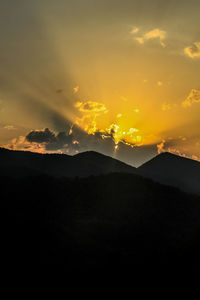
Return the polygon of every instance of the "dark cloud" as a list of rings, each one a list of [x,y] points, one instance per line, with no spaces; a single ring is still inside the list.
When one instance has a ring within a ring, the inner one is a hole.
[[[56,138],[55,134],[52,132],[47,128],[43,131],[31,131],[26,137],[26,138],[29,142],[42,143],[51,143],[55,142]]]
[[[26,139],[28,142],[32,143],[43,144],[45,147],[47,151],[55,151],[60,150],[66,152],[67,152],[71,150],[78,150],[79,148],[78,142],[74,140],[72,135],[71,135],[66,132],[60,132],[56,134],[52,131],[51,131],[47,128],[43,130],[34,130],[27,134]]]

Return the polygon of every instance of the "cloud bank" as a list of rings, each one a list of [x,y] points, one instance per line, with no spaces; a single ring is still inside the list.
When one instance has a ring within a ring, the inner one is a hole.
[[[185,157],[194,158],[192,159],[200,160],[199,154],[189,155],[186,144],[190,142],[185,137],[181,136],[176,139],[166,139],[157,144],[136,146],[138,145],[132,145],[132,147],[124,141],[120,141],[116,146],[115,135],[115,127],[110,128],[110,133],[104,134],[101,132],[97,132],[94,134],[87,134],[75,125],[68,131],[56,133],[48,128],[40,130],[33,130],[28,132],[26,136],[21,136],[18,138],[13,139],[9,145],[4,145],[5,148],[16,150],[23,150],[41,153],[55,153],[72,155],[86,151],[96,151],[115,158],[137,167],[149,160],[153,157],[163,152],[170,152]]]

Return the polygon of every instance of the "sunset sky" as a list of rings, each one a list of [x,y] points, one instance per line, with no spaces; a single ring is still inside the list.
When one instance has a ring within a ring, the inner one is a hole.
[[[135,166],[139,165],[164,150],[200,161],[200,0],[194,0],[55,0],[0,0],[0,145],[7,148],[40,152],[54,152],[72,154],[88,150],[95,150],[115,157]]]

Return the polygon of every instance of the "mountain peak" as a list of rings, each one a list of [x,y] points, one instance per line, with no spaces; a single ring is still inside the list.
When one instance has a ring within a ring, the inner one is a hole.
[[[200,193],[199,183],[200,177],[200,162],[187,158],[180,156],[167,152],[160,154],[144,164],[139,168],[139,172],[143,175],[148,177],[161,183],[178,187],[188,192],[193,192]]]
[[[163,152],[158,155],[156,156],[159,157],[181,157],[177,155],[169,152]]]
[[[152,163],[152,161],[173,161],[171,160],[175,161],[180,162],[184,164],[191,164],[195,165],[193,164],[199,165],[200,163],[197,161],[193,159],[182,156],[168,152],[164,152],[160,154],[155,157],[146,163],[141,166],[141,167],[147,164]]]

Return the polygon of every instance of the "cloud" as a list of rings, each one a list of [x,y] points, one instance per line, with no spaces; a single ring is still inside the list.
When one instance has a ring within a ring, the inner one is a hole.
[[[159,144],[157,146],[158,154],[160,154],[166,151],[164,148],[165,148],[165,140],[164,140]]]
[[[139,130],[135,128],[129,128],[128,130],[118,124],[110,124],[109,128],[103,127],[99,127],[98,121],[98,117],[102,118],[103,114],[107,113],[108,111],[105,105],[101,103],[97,102],[88,101],[84,103],[82,102],[78,102],[74,105],[79,111],[83,113],[82,116],[76,119],[76,125],[77,125],[90,135],[94,135],[99,132],[103,139],[111,138],[117,146],[120,142],[132,147],[136,145],[140,146],[143,142],[143,137],[139,134]],[[119,119],[124,116],[120,113],[116,115],[116,119],[120,120]],[[137,108],[133,110],[137,114],[141,111]]]
[[[139,28],[137,27],[135,27],[131,30],[131,34],[135,34],[139,32]]]
[[[27,141],[25,136],[19,136],[19,137],[12,139],[10,143],[6,145],[3,145],[3,147],[11,150],[28,151],[39,153],[45,153],[47,152],[45,147],[44,144],[36,143],[31,143]]]
[[[43,130],[34,130],[30,132],[26,135],[26,141],[32,144],[38,144],[42,145],[45,150],[48,151],[56,151],[58,150],[65,153],[75,149],[76,150],[78,150],[78,146],[79,142],[74,138],[72,134],[65,132],[60,132],[56,134],[52,131],[51,131],[47,128]]]
[[[154,30],[147,32],[144,36],[144,38],[148,40],[151,39],[159,38],[160,40],[161,41],[165,39],[166,37],[166,32],[162,30],[158,29],[154,29]]]
[[[74,94],[78,93],[79,89],[79,86],[77,86],[73,88],[73,90]]]
[[[161,143],[157,145],[157,150],[158,154],[165,153],[163,152],[167,152],[180,156],[200,161],[200,156],[197,154],[191,154],[190,150],[189,150],[188,146],[190,146],[191,141],[188,141],[186,137],[180,136],[179,137],[172,139],[174,138],[169,138],[166,140],[162,140],[162,142]]]
[[[200,157],[196,155],[192,155],[191,159],[192,158],[194,160],[200,161]]]
[[[181,152],[181,151],[173,146],[173,144],[174,142],[176,143],[177,141],[168,141],[163,140],[160,144],[157,145],[158,154],[165,153],[163,152],[168,152],[184,157],[186,157],[186,154]]]
[[[195,42],[190,46],[185,48],[184,51],[185,55],[189,56],[191,58],[196,58],[200,57],[200,42]]]
[[[139,146],[129,143],[122,139],[116,144],[115,136],[118,130],[116,125],[111,126],[107,132],[100,132],[98,131],[93,134],[89,134],[75,125],[69,131],[56,133],[49,129],[48,128],[40,130],[33,130],[27,133],[26,136],[21,136],[11,140],[10,144],[1,146],[13,150],[22,150],[40,153],[62,153],[72,155],[80,152],[89,151],[96,151],[119,159],[127,163],[137,166],[141,164],[156,155],[156,145],[146,146]],[[127,134],[130,136],[134,135],[137,139],[138,130],[132,127]]]
[[[135,38],[136,42],[137,40],[139,44],[144,44],[145,40],[143,37],[139,37]]]
[[[75,106],[75,107],[79,109],[79,111],[84,112],[90,112],[99,113],[99,112],[103,113],[107,113],[108,111],[105,105],[101,103],[97,102],[89,101],[85,102],[77,102]]]
[[[130,130],[126,131],[121,128],[116,124],[111,124],[109,128],[108,127],[105,131],[101,131],[102,137],[103,139],[110,137],[114,142],[116,146],[120,144],[124,144],[133,148],[134,147],[137,145],[142,145],[142,137],[139,133],[139,130],[136,128],[130,128],[128,129]],[[115,149],[118,149],[118,147],[115,147]]]
[[[122,117],[122,114],[120,113],[118,114],[117,115],[116,117],[118,118],[118,119]]]
[[[109,128],[104,131],[97,130],[90,135],[75,124],[65,131],[55,132],[48,128],[37,130],[33,130],[24,135],[14,139],[12,139],[10,143],[6,145],[2,145],[3,147],[14,150],[23,150],[41,153],[63,153],[73,155],[80,152],[89,151],[95,151],[100,152],[106,155],[112,156],[135,166],[138,166],[150,159],[158,153],[168,152],[195,159],[200,159],[198,152],[194,153],[192,158],[190,148],[191,141],[186,135],[175,138],[177,139],[169,137],[162,140],[162,136],[160,143],[148,145],[143,145],[141,132],[136,128],[131,128],[127,131],[125,131],[116,124],[112,124]],[[198,139],[195,143],[199,143]]]
[[[169,152],[173,154],[187,158],[191,158],[189,157],[184,153],[182,153],[179,149],[175,148],[170,148],[170,146],[167,150],[167,152]]]
[[[163,86],[163,82],[162,81],[158,81],[157,84],[159,87]]]
[[[200,90],[192,89],[188,97],[182,102],[182,106],[185,108],[191,107],[192,105],[192,104],[196,103],[200,103]]]
[[[104,104],[102,103],[92,101],[88,101],[86,102],[77,102],[75,105],[76,108],[81,112],[82,112],[82,117],[76,119],[75,123],[81,128],[89,134],[93,134],[98,131],[96,119],[103,114],[107,114],[108,112],[108,110]]]
[[[11,130],[16,130],[16,128],[12,125],[6,125],[5,124],[4,129]]]
[[[160,44],[164,49],[166,46],[164,42],[163,42],[166,38],[166,31],[161,30],[157,28],[155,29],[154,29],[146,33],[142,36],[140,37],[136,37],[135,40],[137,40],[139,44],[144,44],[145,42],[146,41],[154,39],[159,39],[160,43]]]
[[[42,143],[51,143],[55,142],[56,138],[55,134],[52,132],[47,128],[43,130],[42,131],[38,130],[31,131],[26,137],[27,141],[31,142]]]

